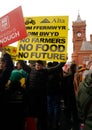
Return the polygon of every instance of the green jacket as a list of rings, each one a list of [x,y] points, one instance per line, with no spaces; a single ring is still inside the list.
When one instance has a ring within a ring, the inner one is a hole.
[[[84,81],[83,81],[79,84],[79,88],[77,98],[77,103],[79,116],[80,120],[85,122],[85,129],[83,130],[92,130],[92,74],[90,73],[85,77]],[[88,108],[88,104],[90,104],[89,106]]]
[[[25,77],[26,79],[27,75],[26,77],[27,73],[22,69],[18,70],[19,69],[16,69],[12,71],[9,79],[13,82],[14,81],[20,81],[21,78]]]

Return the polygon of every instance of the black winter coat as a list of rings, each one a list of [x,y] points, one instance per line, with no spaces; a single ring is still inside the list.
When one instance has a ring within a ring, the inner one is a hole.
[[[6,62],[6,66],[4,70],[1,70],[0,75],[0,93],[1,95],[3,91],[4,93],[5,87],[5,86],[10,76],[11,72],[13,69],[14,68],[12,60],[9,54],[5,53],[4,56],[3,56]]]
[[[29,85],[30,89],[31,89],[38,92],[39,90],[39,93],[47,92],[47,87],[48,77],[50,74],[54,74],[53,75],[57,72],[58,74],[62,69],[62,65],[63,67],[64,63],[61,63],[56,66],[49,68],[44,68],[40,70],[35,70],[35,68],[31,69],[29,80]]]

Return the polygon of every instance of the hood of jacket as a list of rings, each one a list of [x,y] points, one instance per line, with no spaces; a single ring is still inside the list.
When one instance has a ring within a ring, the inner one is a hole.
[[[92,95],[92,73],[88,73],[85,78],[83,82],[81,82],[81,86],[85,88],[86,92],[90,95]]]

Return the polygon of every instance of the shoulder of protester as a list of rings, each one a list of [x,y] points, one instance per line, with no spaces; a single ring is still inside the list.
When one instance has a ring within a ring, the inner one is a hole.
[[[61,62],[58,64],[62,67],[67,63],[65,62]]]
[[[71,75],[71,73],[63,71],[63,77],[67,77]]]

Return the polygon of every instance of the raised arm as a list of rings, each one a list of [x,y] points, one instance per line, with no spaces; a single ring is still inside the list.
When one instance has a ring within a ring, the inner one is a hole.
[[[54,72],[57,71],[61,70],[62,68],[65,64],[65,62],[61,62],[62,63],[58,63],[56,66],[48,68],[47,69],[47,70],[49,74]]]
[[[5,49],[2,49],[2,57],[5,59],[6,63],[6,67],[8,67],[12,69],[14,68],[14,65],[10,55],[7,53]]]

